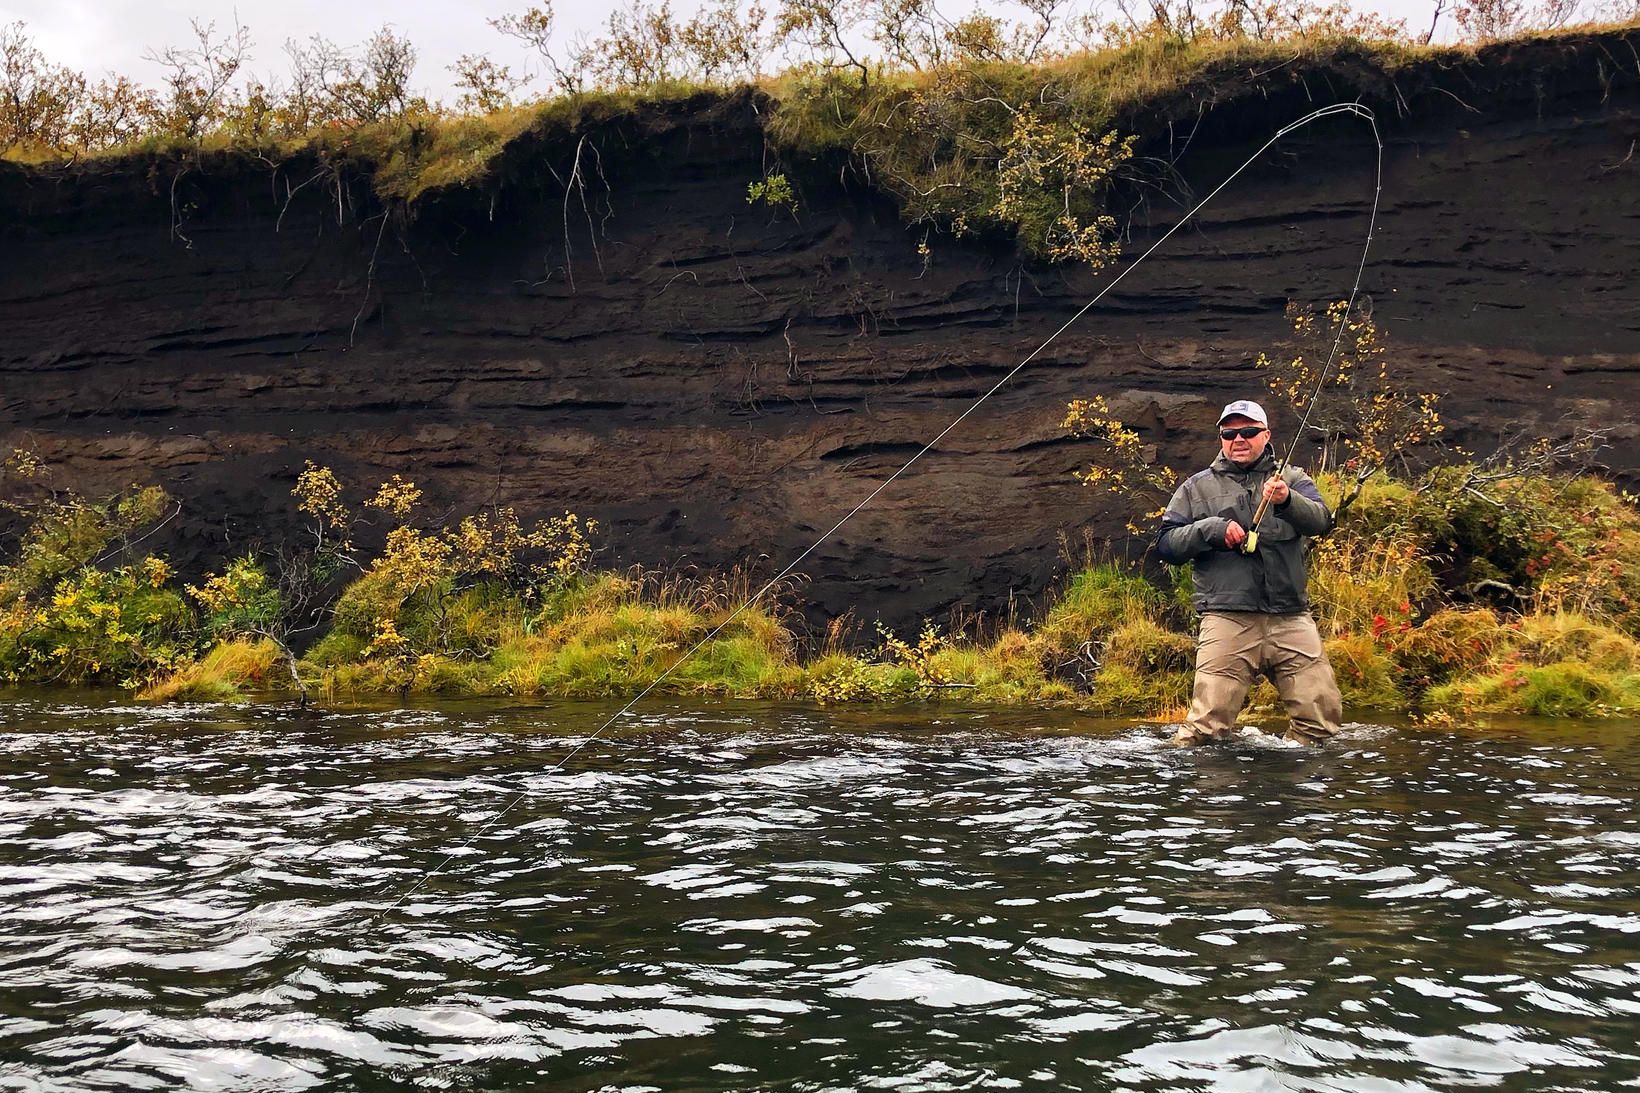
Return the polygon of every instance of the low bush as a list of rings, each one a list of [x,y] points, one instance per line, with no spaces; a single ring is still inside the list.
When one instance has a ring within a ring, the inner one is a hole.
[[[9,628],[0,637],[0,662],[8,680],[59,683],[114,683],[135,688],[187,661],[194,649],[193,613],[179,592],[168,585],[171,575],[168,564],[151,556],[140,563],[106,570],[88,567],[59,579],[49,595],[33,606],[20,602],[5,616]]]
[[[748,573],[589,572],[586,526],[571,516],[527,527],[506,509],[467,518],[448,528],[416,528],[404,522],[420,492],[396,476],[365,504],[400,519],[380,554],[336,598],[330,621],[295,667],[299,678],[333,695],[371,692],[622,697],[659,682],[668,693],[846,702],[962,701],[1071,704],[1105,714],[1179,715],[1190,694],[1195,644],[1179,602],[1189,574],[1180,568],[1164,584],[1116,561],[1087,566],[1071,575],[1036,623],[980,639],[924,626],[913,641],[882,630],[877,647],[850,651],[837,641],[805,663],[790,623],[791,587],[742,610],[756,585]],[[1629,501],[1602,480],[1483,478],[1507,512],[1551,504],[1572,553],[1536,540],[1523,558],[1504,548],[1459,563],[1439,552],[1479,536],[1475,514],[1453,493],[1475,490],[1474,467],[1434,473],[1421,491],[1390,482],[1367,484],[1350,519],[1315,549],[1311,591],[1321,630],[1348,708],[1422,710],[1431,715],[1601,716],[1640,707],[1640,639],[1628,590],[1640,566],[1640,520]],[[119,546],[169,505],[162,492],[135,489],[101,504],[49,495],[14,534],[14,563],[0,568],[0,674],[13,682],[120,683],[151,699],[234,699],[250,689],[291,688],[289,574],[273,574],[248,554],[184,590],[162,557],[120,562]],[[341,483],[322,468],[308,467],[296,493],[322,541],[354,551]],[[1467,602],[1474,588],[1447,582],[1484,564],[1511,581],[1507,605]],[[1279,711],[1276,692],[1261,683],[1249,699]]]
[[[1456,677],[1481,670],[1510,642],[1510,632],[1496,612],[1487,608],[1442,608],[1416,626],[1394,637],[1392,652],[1408,698],[1416,698],[1426,689]]]
[[[1324,645],[1346,707],[1382,710],[1404,709],[1406,700],[1395,684],[1396,664],[1387,649],[1369,635],[1350,634],[1326,639]]]
[[[1318,628],[1324,636],[1368,635],[1381,636],[1389,631],[1409,628],[1418,610],[1436,595],[1436,583],[1428,563],[1420,554],[1416,542],[1400,535],[1360,536],[1347,532],[1317,540],[1311,554],[1309,593]]]

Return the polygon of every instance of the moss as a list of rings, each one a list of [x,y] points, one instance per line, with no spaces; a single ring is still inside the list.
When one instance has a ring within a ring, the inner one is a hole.
[[[658,672],[652,664],[643,663],[634,645],[575,639],[562,642],[530,642],[522,649],[498,650],[498,659],[493,667],[501,669],[497,680],[507,692],[520,694],[555,694],[573,697],[606,697],[631,693],[653,681]]]
[[[1578,717],[1612,711],[1622,703],[1623,693],[1621,681],[1610,678],[1583,664],[1563,661],[1527,670],[1525,684],[1518,693],[1519,709],[1530,714],[1553,717]]]
[[[734,696],[784,697],[796,692],[803,674],[780,650],[749,634],[712,641],[680,669],[677,677],[681,685],[690,685],[703,692]]]
[[[400,687],[389,678],[386,666],[379,662],[361,662],[339,663],[320,672],[318,678],[318,689],[328,698],[333,698],[340,694],[390,694],[399,692]]]
[[[1524,616],[1508,629],[1510,638],[1507,648],[1524,662],[1537,665],[1574,661],[1584,664],[1596,671],[1608,673],[1634,672],[1640,669],[1640,643],[1625,633],[1575,613],[1554,612]]]
[[[331,632],[343,634],[367,642],[376,634],[379,622],[383,619],[395,618],[398,614],[401,603],[393,576],[385,571],[376,570],[365,574],[347,586],[336,603],[331,620]]]
[[[366,639],[333,628],[309,649],[302,660],[320,669],[330,668],[362,658],[368,643]]]
[[[307,660],[329,670],[330,687],[345,691],[433,690],[448,693],[500,693],[608,697],[631,694],[655,682],[714,627],[716,619],[680,603],[658,604],[642,600],[643,584],[606,575],[590,577],[554,591],[536,613],[525,612],[519,600],[492,587],[441,597],[439,627],[423,631],[411,625],[400,632],[417,635],[407,653],[373,660],[365,657],[366,645],[360,638],[335,630],[312,649]],[[802,675],[792,656],[792,636],[763,610],[749,609],[661,684],[666,690],[740,696],[787,696],[802,689]]]
[[[1094,675],[1085,704],[1094,711],[1110,715],[1135,714],[1156,718],[1179,717],[1190,696],[1196,643],[1190,635],[1171,630],[1146,613],[1137,613],[1114,625],[1103,643],[1100,666]],[[1133,602],[1144,610],[1155,611],[1166,603],[1166,594],[1146,584],[1148,592],[1137,596]],[[1107,589],[1124,587],[1116,582],[1099,582]]]
[[[1075,693],[1070,688],[1049,678],[1043,668],[1038,644],[1022,631],[1009,629],[987,644],[952,644],[940,649],[929,660],[929,673],[945,685],[933,689],[944,697],[967,698],[1006,704],[1059,701]]]
[[[444,656],[428,658],[417,663],[412,689],[418,692],[452,695],[482,695],[492,693],[491,674],[487,664],[477,660]]]

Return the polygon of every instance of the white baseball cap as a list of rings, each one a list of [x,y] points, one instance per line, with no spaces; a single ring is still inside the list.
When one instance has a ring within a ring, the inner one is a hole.
[[[1223,409],[1218,419],[1218,424],[1222,425],[1225,420],[1233,416],[1240,416],[1261,424],[1268,425],[1268,418],[1264,409],[1259,403],[1248,400],[1239,400],[1228,403]]]

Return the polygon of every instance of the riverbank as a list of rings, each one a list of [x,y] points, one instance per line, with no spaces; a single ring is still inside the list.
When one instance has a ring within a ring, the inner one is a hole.
[[[439,695],[623,698],[652,687],[663,694],[810,702],[1060,706],[1102,715],[1178,718],[1188,700],[1194,651],[1186,571],[1167,571],[1140,551],[1070,568],[1046,605],[1013,618],[927,621],[917,633],[894,633],[861,614],[846,615],[818,634],[803,622],[800,582],[783,582],[750,604],[763,579],[745,569],[725,575],[600,570],[595,564],[598,527],[571,514],[530,526],[503,508],[441,527],[417,518],[418,490],[397,476],[354,506],[329,470],[310,466],[295,492],[314,539],[299,550],[244,554],[197,585],[179,581],[164,558],[140,553],[141,532],[169,509],[161,490],[135,490],[100,504],[54,499],[34,512],[16,563],[0,572],[0,674],[13,683],[118,684],[148,701]],[[1313,607],[1352,716],[1388,710],[1438,721],[1504,715],[1607,718],[1640,708],[1640,522],[1631,499],[1600,478],[1458,466],[1435,469],[1415,487],[1374,479],[1312,556]],[[387,528],[378,552],[354,545],[368,530],[365,513]],[[1253,709],[1280,708],[1272,687],[1260,683]],[[1321,484],[1335,504],[1349,484],[1323,475]]]
[[[685,560],[716,571],[754,557],[793,558],[813,540],[812,519],[844,512],[1104,287],[1086,262],[1037,262],[1000,226],[958,238],[952,224],[907,226],[877,162],[845,171],[821,130],[774,148],[769,104],[746,92],[568,112],[468,160],[455,122],[377,167],[367,145],[392,133],[335,134],[309,148],[87,157],[59,166],[0,165],[0,323],[9,332],[0,359],[16,395],[0,412],[0,451],[27,446],[91,497],[137,482],[163,484],[180,509],[146,545],[194,583],[237,551],[300,537],[287,495],[306,458],[357,482],[413,477],[436,513],[510,504],[527,520],[571,509],[606,525],[599,561],[611,570]],[[1445,443],[1487,452],[1501,425],[1556,436],[1566,418],[1640,420],[1635,324],[1622,321],[1635,160],[1628,155],[1640,78],[1621,64],[1635,31],[1559,35],[1421,59],[1348,46],[1136,48],[1111,59],[1111,82],[1071,65],[1081,104],[1153,85],[1159,93],[1089,115],[1086,133],[1140,136],[1109,203],[1130,264],[1276,131],[1327,102],[1360,100],[1375,109],[1385,141],[1383,227],[1365,282],[1406,390],[1444,392]],[[1288,336],[1282,302],[1322,305],[1349,286],[1369,224],[1375,144],[1361,119],[1338,117],[1289,138],[1220,194],[1194,230],[1183,230],[950,437],[957,449],[925,460],[853,529],[805,558],[811,618],[864,610],[908,638],[961,603],[995,616],[1023,598],[1040,614],[1065,572],[1058,540],[1083,525],[1119,535],[1123,519],[1071,477],[1081,450],[1058,426],[1066,403],[1101,391],[1170,468],[1194,467],[1216,407],[1259,390],[1248,365]],[[784,173],[799,208],[748,202],[748,186]],[[1640,466],[1640,437],[1617,433],[1603,459],[1622,473]],[[1543,162],[1577,183],[1563,203],[1542,201]],[[1058,119],[1058,96],[1024,84],[1030,100]],[[469,183],[433,181],[456,162],[476,167]]]

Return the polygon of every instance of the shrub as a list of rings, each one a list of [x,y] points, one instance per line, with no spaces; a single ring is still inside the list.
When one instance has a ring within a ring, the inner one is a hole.
[[[464,518],[452,528],[426,530],[402,524],[389,530],[381,554],[343,591],[333,610],[332,628],[400,655],[488,654],[510,627],[525,625],[529,613],[525,606],[577,584],[590,556],[589,537],[596,525],[568,514],[526,526],[509,507]],[[344,539],[350,518],[339,500],[340,486],[330,475],[321,497],[311,483],[300,495],[303,510],[323,522],[330,539]],[[401,520],[409,518],[421,495],[415,485],[395,475],[365,504]],[[328,471],[310,466],[303,479],[317,479]]]
[[[8,679],[67,683],[114,682],[133,687],[176,666],[192,654],[193,615],[179,593],[166,586],[171,570],[161,559],[150,557],[138,564],[107,570],[85,568],[58,581],[49,600],[37,607],[17,609],[8,616],[15,628],[1,647],[6,655],[4,667]]]
[[[1311,554],[1309,594],[1317,624],[1323,636],[1364,635],[1382,637],[1389,632],[1408,630],[1419,605],[1435,595],[1435,579],[1413,540],[1360,524],[1361,536],[1341,531],[1317,540]]]
[[[856,658],[838,652],[824,657],[808,667],[809,693],[814,700],[822,705],[851,702],[878,697],[865,664]]]
[[[1367,635],[1354,634],[1326,639],[1324,643],[1328,658],[1332,665],[1346,707],[1359,707],[1371,709],[1395,709],[1403,707],[1406,701],[1395,685],[1396,665],[1386,649]]]
[[[107,500],[93,503],[70,493],[65,500],[53,496],[37,504],[7,504],[27,522],[22,531],[17,563],[0,570],[0,602],[9,602],[54,585],[69,574],[94,564],[117,539],[126,539],[159,520],[170,503],[170,496],[160,487],[134,487]]]
[[[186,592],[206,613],[201,627],[207,635],[219,637],[269,632],[278,626],[282,608],[279,592],[272,579],[252,555],[245,555],[231,562],[221,574],[210,576],[199,586],[187,585]]]
[[[879,625],[879,633],[884,637],[880,657],[885,663],[902,667],[909,671],[916,681],[917,697],[928,697],[935,689],[953,682],[946,674],[946,666],[953,658],[940,656],[942,650],[948,650],[950,644],[931,623],[925,623],[915,644],[907,643]]]
[[[818,71],[795,74],[784,80],[768,130],[777,149],[805,157],[842,152],[899,200],[906,220],[961,235],[978,234],[1012,237],[1022,251],[1048,261],[1079,261],[1098,269],[1117,254],[1116,223],[1105,209],[1105,194],[1116,173],[1132,156],[1134,139],[1113,131],[1108,101],[1097,86],[1062,79],[1063,73],[1016,64],[946,65],[925,77],[902,73],[870,82]]]
[[[1446,608],[1436,612],[1417,626],[1394,638],[1392,655],[1405,682],[1404,689],[1408,697],[1415,698],[1428,688],[1481,668],[1509,643],[1511,634],[1494,611],[1484,608]]]

